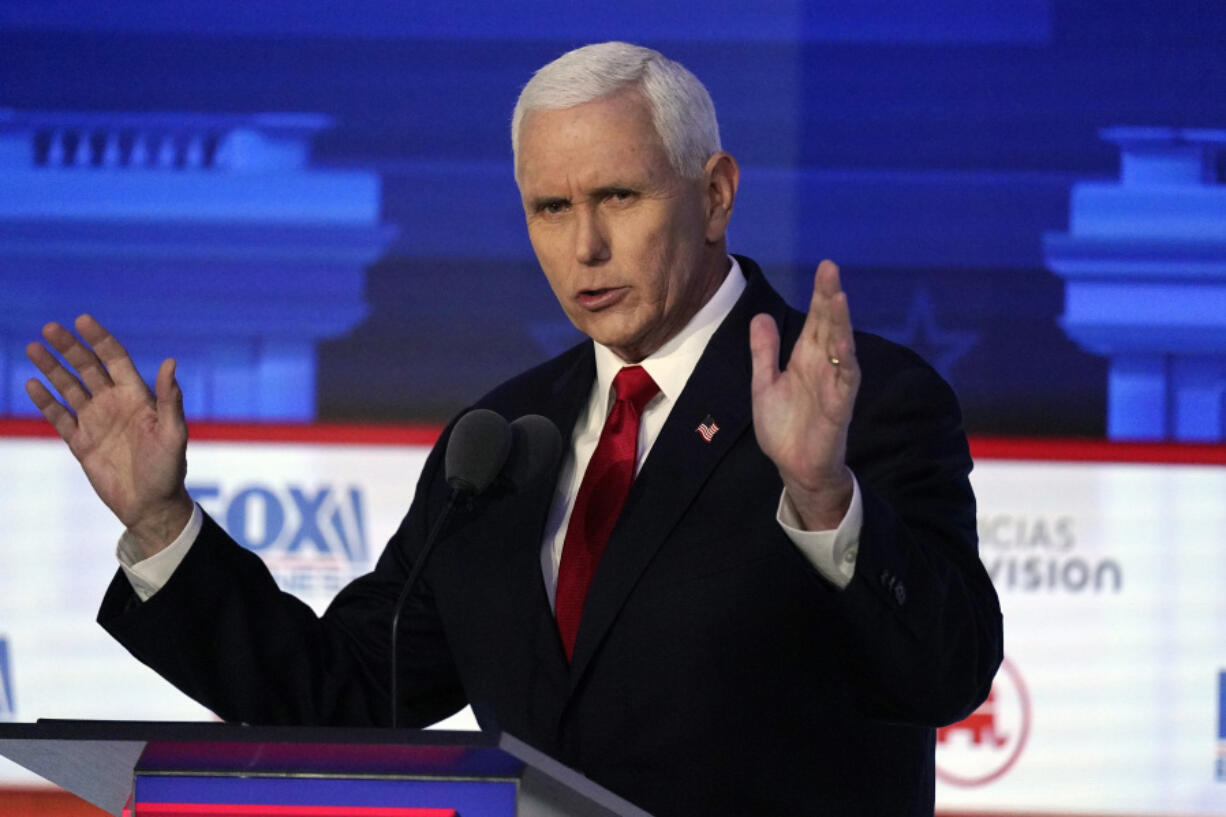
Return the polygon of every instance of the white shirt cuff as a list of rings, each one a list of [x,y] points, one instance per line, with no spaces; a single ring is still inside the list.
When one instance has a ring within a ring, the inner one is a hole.
[[[836,529],[824,531],[808,531],[803,529],[801,520],[785,490],[781,494],[776,519],[794,545],[802,552],[824,578],[841,589],[849,584],[854,573],[863,518],[862,500],[858,482],[853,474],[853,494],[848,510]]]
[[[131,536],[125,531],[117,544],[116,555],[124,572],[140,600],[144,602],[165,585],[184,558],[201,531],[203,520],[203,514],[198,504],[194,505],[192,514],[185,528],[171,544],[153,556],[143,559]]]

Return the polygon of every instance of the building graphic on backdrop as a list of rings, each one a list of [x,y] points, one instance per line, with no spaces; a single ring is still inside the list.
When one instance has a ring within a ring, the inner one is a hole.
[[[310,165],[310,138],[332,124],[328,117],[314,114],[203,114],[28,112],[0,111],[0,414],[33,414],[23,386],[30,373],[22,350],[46,320],[91,311],[126,342],[142,372],[151,378],[163,356],[177,357],[189,416],[196,419],[310,420],[315,414],[316,344],[322,339],[345,333],[365,317],[365,268],[385,249],[394,231],[380,223],[380,177],[366,170],[318,168]]]
[[[1046,234],[1044,244],[1047,266],[1066,281],[1063,327],[1080,346],[1110,358],[1108,390],[1108,435],[1115,439],[1144,439],[1209,442],[1226,440],[1226,185],[1221,177],[1219,157],[1226,153],[1226,130],[1116,127],[1104,130],[1101,135],[1121,148],[1121,172],[1118,182],[1077,183],[1071,192],[1069,232]]]

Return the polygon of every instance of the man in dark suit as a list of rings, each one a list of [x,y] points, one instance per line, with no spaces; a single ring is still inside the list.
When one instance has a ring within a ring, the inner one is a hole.
[[[531,486],[497,485],[448,526],[401,624],[399,709],[408,725],[428,724],[470,702],[481,724],[512,732],[657,814],[932,814],[934,727],[967,715],[986,695],[1001,656],[1000,607],[977,555],[969,457],[953,394],[928,366],[903,348],[853,330],[835,265],[820,264],[807,316],[787,308],[750,259],[727,256],[725,234],[739,181],[735,160],[720,149],[710,97],[690,72],[654,52],[617,42],[577,49],[540,70],[521,95],[512,125],[517,175],[534,250],[565,312],[591,340],[500,386],[475,404],[509,417],[545,413],[571,443],[557,472]],[[364,724],[387,722],[390,610],[448,495],[440,466],[450,426],[426,462],[412,507],[372,573],[343,590],[322,619],[277,588],[257,557],[239,547],[189,500],[183,487],[186,435],[173,361],[164,362],[150,396],[118,341],[85,315],[76,324],[87,345],[53,323],[43,335],[76,368],[79,380],[36,343],[28,351],[68,406],[32,380],[29,394],[77,455],[100,496],[128,527],[120,546],[123,569],[106,594],[99,620],[137,656],[224,717],[251,722]]]

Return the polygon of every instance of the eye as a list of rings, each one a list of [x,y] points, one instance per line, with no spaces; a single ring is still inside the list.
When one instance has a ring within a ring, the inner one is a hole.
[[[541,200],[536,203],[535,210],[538,214],[545,215],[559,215],[570,209],[570,201],[560,198],[554,198]]]
[[[605,196],[606,201],[617,203],[627,203],[635,199],[637,195],[634,190],[622,189],[614,189],[607,192]]]

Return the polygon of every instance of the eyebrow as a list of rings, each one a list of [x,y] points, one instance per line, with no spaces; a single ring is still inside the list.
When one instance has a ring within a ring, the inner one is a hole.
[[[611,184],[594,189],[589,193],[589,197],[595,199],[600,199],[616,193],[632,193],[636,192],[635,188],[631,186],[623,184]]]
[[[594,189],[588,192],[586,198],[590,200],[599,200],[617,193],[634,193],[638,192],[635,187],[624,184],[609,184]],[[534,212],[538,212],[551,205],[558,204],[571,204],[571,198],[558,196],[540,196],[530,200]]]

